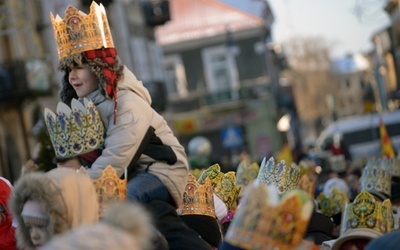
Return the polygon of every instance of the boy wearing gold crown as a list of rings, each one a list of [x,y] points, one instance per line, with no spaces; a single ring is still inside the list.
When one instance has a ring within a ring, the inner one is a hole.
[[[127,195],[129,199],[146,203],[154,199],[165,201],[176,207],[180,206],[185,185],[187,180],[188,164],[184,149],[172,132],[163,117],[156,112],[151,106],[151,98],[148,91],[129,69],[123,66],[114,47],[104,7],[93,2],[87,15],[70,6],[66,10],[64,19],[51,15],[51,19],[60,59],[58,68],[65,73],[60,91],[60,99],[69,106],[73,97],[81,100],[85,97],[93,101],[97,107],[106,128],[105,148],[88,170],[88,174],[93,178],[98,178],[107,165],[113,166],[120,177],[128,167],[128,180]]]
[[[104,7],[93,2],[87,15],[70,6],[66,10],[64,20],[51,14],[51,18],[60,60],[58,68],[64,72],[63,82],[60,91],[60,99],[69,106],[73,98],[83,102],[86,97],[96,105],[106,129],[105,144],[100,156],[93,151],[93,157],[87,157],[95,160],[87,171],[91,178],[97,179],[108,165],[114,167],[118,175],[122,176],[127,168],[128,175],[127,194],[128,200],[145,203],[155,218],[156,226],[167,239],[170,249],[207,249],[207,245],[194,231],[189,229],[178,216],[175,210],[181,204],[189,170],[188,163],[184,148],[173,134],[163,117],[156,112],[151,106],[151,98],[148,91],[129,69],[123,66],[114,47]]]

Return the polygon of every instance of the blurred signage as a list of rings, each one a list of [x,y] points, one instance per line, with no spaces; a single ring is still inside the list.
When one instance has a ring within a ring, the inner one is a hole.
[[[231,126],[226,128],[221,131],[221,136],[222,144],[224,148],[234,148],[241,147],[243,144],[243,134],[241,128],[236,126]]]

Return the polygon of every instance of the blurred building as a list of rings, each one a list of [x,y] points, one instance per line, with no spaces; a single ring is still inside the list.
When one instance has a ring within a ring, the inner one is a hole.
[[[337,119],[338,117],[342,117],[356,115],[364,113],[367,110],[363,103],[372,90],[372,84],[373,76],[368,72],[371,72],[370,66],[370,62],[367,57],[361,54],[350,54],[344,57],[332,60],[331,65],[331,72],[335,80],[335,83],[337,87],[337,91],[334,98],[331,109],[332,115],[332,119]]]
[[[277,102],[274,89],[278,87],[278,77],[273,77],[268,70],[268,50],[266,44],[271,38],[270,29],[273,21],[271,17],[262,19],[215,0],[198,0],[194,1],[180,0],[170,0],[171,21],[157,28],[156,33],[157,42],[162,46],[164,53],[164,66],[167,72],[166,85],[168,105],[164,115],[182,143],[186,146],[190,139],[199,135],[203,136],[210,140],[213,147],[212,160],[217,161],[224,167],[225,157],[232,157],[245,147],[250,152],[253,158],[259,160],[279,150],[281,143],[281,136],[277,130]]]

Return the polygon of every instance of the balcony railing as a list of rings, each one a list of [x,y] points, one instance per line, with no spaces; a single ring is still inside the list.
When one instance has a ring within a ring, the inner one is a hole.
[[[266,82],[264,78],[248,81],[242,82],[240,88],[236,90],[234,89],[225,89],[217,91],[210,92],[206,90],[198,90],[193,92],[184,98],[174,97],[176,98],[169,98],[169,105],[168,110],[175,112],[183,112],[190,111],[202,108],[225,108],[234,107],[241,103],[249,100],[256,99],[264,98],[270,95],[270,89]]]

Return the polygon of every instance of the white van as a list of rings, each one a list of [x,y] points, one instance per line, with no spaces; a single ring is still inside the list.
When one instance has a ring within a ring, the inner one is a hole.
[[[340,119],[332,123],[322,131],[319,137],[317,138],[315,146],[316,152],[323,152],[323,150],[328,143],[332,141],[334,134],[339,133],[347,146],[353,159],[365,163],[368,158],[375,156],[381,156],[381,150],[379,126],[379,116],[378,112],[373,114],[358,116],[354,116]],[[382,113],[382,119],[395,150],[400,151],[400,110],[388,112]]]

